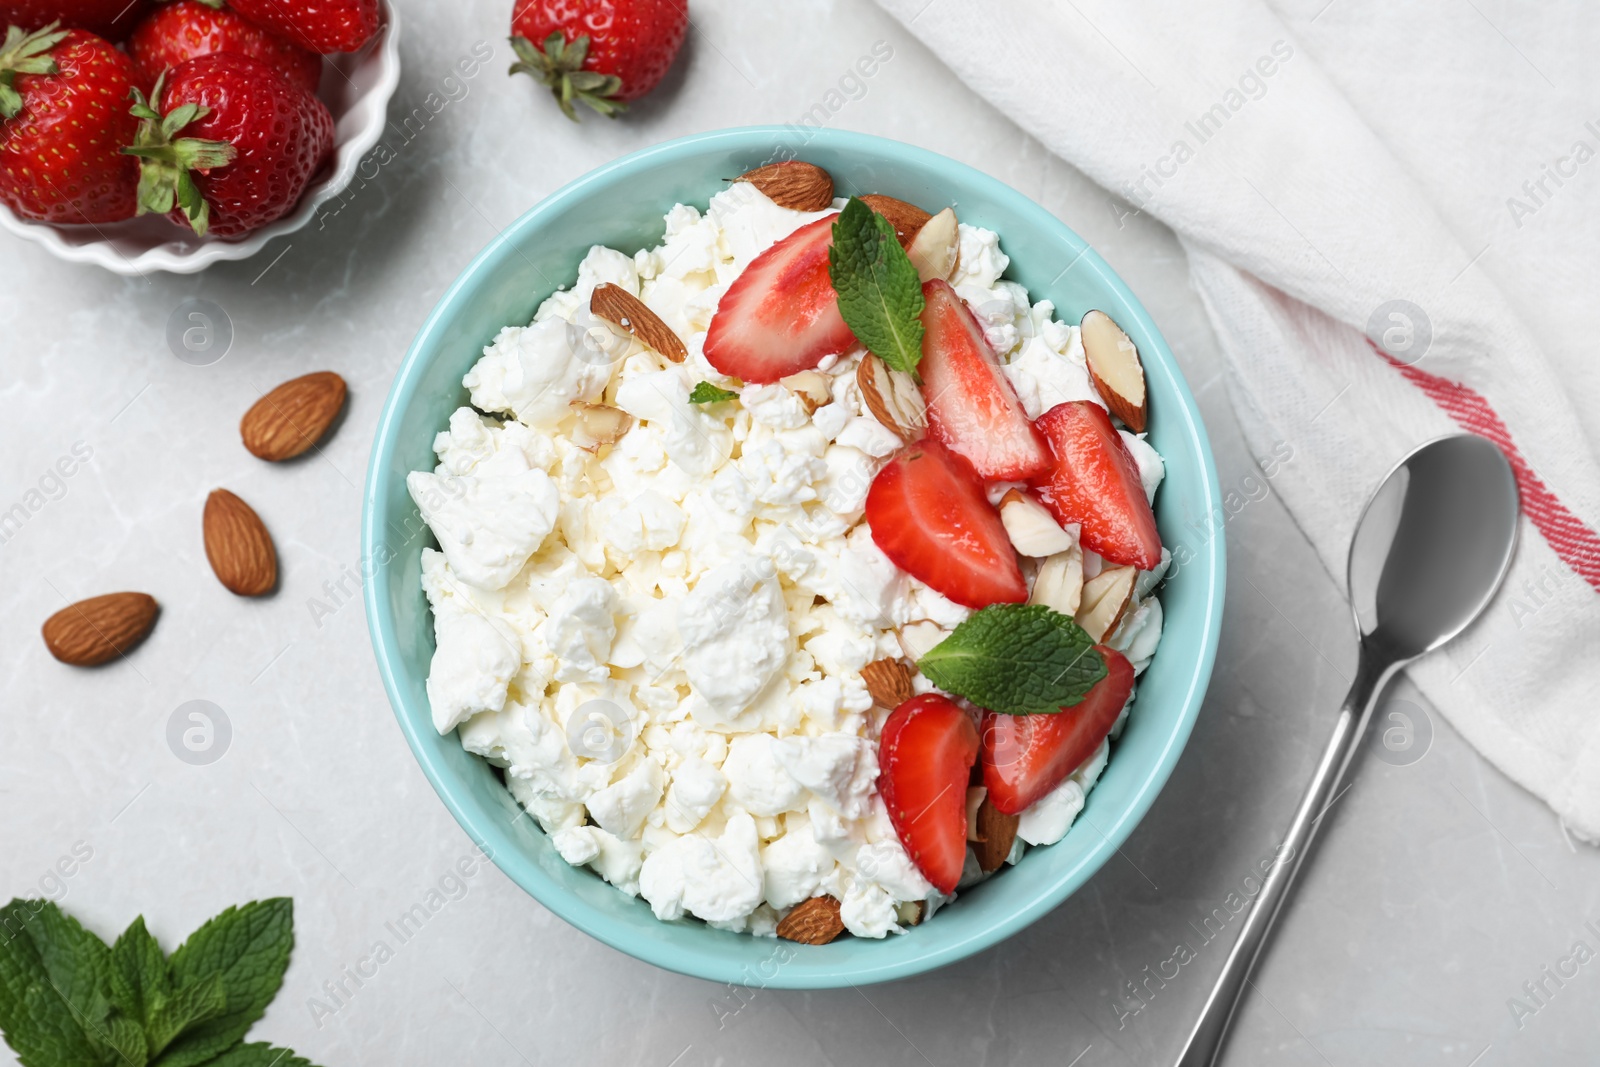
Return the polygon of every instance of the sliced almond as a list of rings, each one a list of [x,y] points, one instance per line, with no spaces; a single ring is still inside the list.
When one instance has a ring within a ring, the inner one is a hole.
[[[892,224],[902,247],[909,247],[919,232],[932,216],[921,208],[907,202],[881,194],[869,194],[859,198]]]
[[[216,576],[226,589],[240,596],[259,596],[271,591],[277,582],[277,557],[271,537],[256,512],[238,496],[224,489],[217,489],[208,496],[203,515],[203,533],[206,555]]]
[[[973,844],[974,850],[980,869],[986,873],[991,873],[1003,866],[1013,847],[1017,834],[1019,815],[1001,813],[986,795],[976,812],[976,837]]]
[[[1065,552],[1076,546],[1078,540],[1063,528],[1040,502],[1017,489],[1010,489],[1001,499],[999,509],[1003,524],[1014,547],[1021,554],[1029,557],[1042,558]]]
[[[937,624],[931,621],[919,621],[904,625],[897,632],[897,637],[908,659],[916,663],[948,636],[947,632]]]
[[[776,932],[778,937],[805,944],[820,945],[829,943],[845,930],[841,915],[841,901],[831,896],[818,896],[806,900],[795,906],[777,925]]]
[[[1130,605],[1138,572],[1133,566],[1116,566],[1106,568],[1084,584],[1081,605],[1074,619],[1097,643],[1115,629]]]
[[[970,843],[975,843],[979,840],[978,833],[978,812],[987,798],[987,790],[985,786],[979,784],[968,786],[965,801],[966,831],[966,840]]]
[[[347,394],[346,382],[339,374],[326,371],[309,374],[284,382],[260,398],[245,414],[240,425],[241,438],[247,451],[264,460],[275,462],[290,459],[308,450],[324,436],[344,405]]]
[[[912,669],[903,661],[898,659],[884,658],[867,664],[862,668],[861,675],[876,705],[892,710],[914,696]]]
[[[891,369],[878,357],[869,353],[864,355],[857,368],[856,379],[864,404],[877,421],[909,443],[919,440],[925,433],[927,426],[926,403],[915,381],[909,374]]]
[[[578,418],[571,438],[576,445],[592,453],[597,451],[603,445],[616,443],[633,425],[633,417],[623,410],[607,405],[594,404],[581,401],[574,401],[570,404]]]
[[[1075,545],[1067,551],[1053,555],[1043,560],[1038,569],[1028,603],[1044,605],[1064,615],[1075,616],[1081,608],[1084,584],[1083,573],[1083,557],[1081,547]]]
[[[41,631],[47,649],[58,661],[75,666],[97,666],[128,653],[145,639],[153,628],[159,609],[157,602],[145,593],[119,592],[82,600],[59,611],[46,620]]]
[[[781,379],[781,384],[790,392],[799,397],[807,415],[811,415],[819,408],[832,402],[832,378],[826,373],[816,370],[805,370]]]
[[[924,283],[933,279],[947,280],[955,270],[959,260],[959,223],[953,209],[946,208],[930,218],[917,232],[906,250],[909,258],[918,271],[919,277]]]
[[[687,349],[681,338],[658,316],[633,294],[613,283],[603,283],[595,288],[591,296],[590,312],[617,330],[638,340],[673,363],[681,363],[687,358]]]
[[[928,910],[928,905],[926,901],[915,901],[903,902],[897,906],[897,917],[901,925],[909,927],[918,925],[925,920]]]
[[[834,196],[834,184],[830,174],[814,164],[796,160],[773,163],[745,173],[734,181],[748,182],[779,206],[800,211],[818,211],[831,207]]]
[[[1145,432],[1147,419],[1146,398],[1146,382],[1137,348],[1124,331],[1106,313],[1092,309],[1082,319],[1080,328],[1086,361],[1096,387],[1111,413],[1122,421],[1135,433]]]

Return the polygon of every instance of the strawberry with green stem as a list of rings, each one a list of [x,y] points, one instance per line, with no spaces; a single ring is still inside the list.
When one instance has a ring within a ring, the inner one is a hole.
[[[135,142],[124,151],[141,160],[138,194],[138,214],[169,214],[178,209],[197,235],[205,235],[209,229],[210,208],[190,172],[224,166],[232,162],[237,154],[234,146],[226,142],[174,137],[193,121],[210,113],[210,109],[194,103],[183,104],[162,116],[142,93],[135,88],[132,115],[141,121]],[[151,94],[157,102],[161,99],[165,77],[161,75]]]
[[[687,0],[518,0],[513,13],[511,43],[518,60],[509,73],[526,74],[550,88],[564,114],[577,121],[577,101],[610,118],[626,111],[626,103],[648,94],[662,80],[682,46],[688,27]]]
[[[61,30],[53,23],[32,33],[12,25],[0,47],[0,199],[22,218],[55,223],[101,224],[129,218],[135,213],[138,166],[120,151],[133,138],[136,124],[124,104],[137,79],[131,60],[107,41],[81,30]]]
[[[332,151],[334,126],[330,111],[316,96],[288,82],[277,70],[255,59],[232,53],[213,53],[185,61],[168,74],[163,89],[141,105],[139,139],[128,151],[142,160],[140,212],[170,212],[175,221],[218,236],[236,236],[262,227],[291,211]]]

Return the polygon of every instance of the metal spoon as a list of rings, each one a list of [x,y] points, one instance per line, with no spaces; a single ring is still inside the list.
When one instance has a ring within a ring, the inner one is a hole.
[[[1333,734],[1278,852],[1282,860],[1270,871],[1177,1062],[1177,1067],[1213,1067],[1245,985],[1325,811],[1337,794],[1338,786],[1365,733],[1373,707],[1388,681],[1403,667],[1459,635],[1486,607],[1510,566],[1516,539],[1519,497],[1512,469],[1497,447],[1482,437],[1464,435],[1441,438],[1417,448],[1392,470],[1367,505],[1357,525],[1350,552],[1348,586],[1361,643],[1356,676],[1336,720]]]

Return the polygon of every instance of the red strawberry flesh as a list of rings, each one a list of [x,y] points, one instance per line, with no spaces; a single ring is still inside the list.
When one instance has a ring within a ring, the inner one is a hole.
[[[923,355],[918,368],[927,405],[930,432],[952,450],[966,458],[982,477],[992,480],[1022,480],[1046,470],[1051,458],[1043,440],[1033,427],[973,314],[948,282],[936,278],[924,284]]]
[[[981,481],[966,461],[927,438],[898,452],[876,476],[867,494],[865,513],[874,542],[895,565],[955,602],[975,610],[996,603],[1022,603],[1029,594],[1015,552],[995,507],[988,500]]]
[[[1001,814],[1019,814],[1053,790],[1092,757],[1112,729],[1134,688],[1134,671],[1126,657],[1102,644],[1094,649],[1104,658],[1108,671],[1080,703],[1049,714],[1013,715],[985,712],[982,727],[982,756],[983,778],[989,800]]]
[[[829,271],[829,252],[836,213],[804,225],[756,257],[722,296],[705,338],[704,353],[707,361],[721,373],[753,383],[769,383],[818,365],[825,357],[843,353],[857,346],[856,338],[841,316]]]
[[[1161,563],[1161,543],[1154,516],[1140,479],[1138,465],[1104,408],[1090,401],[1071,401],[1060,404],[1041,415],[1035,424],[1048,442],[1054,460],[1048,470],[1034,477],[1031,483],[1043,503],[1061,524],[1081,524],[1081,544],[1111,562],[1150,571]]]
[[[969,773],[979,754],[979,736],[970,714],[942,695],[928,694],[904,702],[891,713],[881,732],[878,788],[899,839],[916,868],[943,894],[954,892],[964,866],[967,842],[966,797]]]

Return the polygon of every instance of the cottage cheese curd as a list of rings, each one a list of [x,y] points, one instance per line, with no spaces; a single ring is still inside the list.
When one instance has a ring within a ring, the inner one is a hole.
[[[737,403],[692,405],[687,398],[699,380],[729,385],[702,357],[704,335],[723,291],[761,251],[819,215],[784,209],[742,182],[714,196],[705,212],[680,204],[668,212],[662,245],[630,256],[597,245],[580,264],[576,284],[546,299],[529,326],[506,326],[463,379],[472,399],[436,438],[437,470],[410,474],[408,486],[440,546],[423,552],[423,586],[433,610],[437,645],[427,686],[436,728],[504,769],[509,790],[548,832],[559,855],[646,901],[662,920],[691,915],[718,927],[770,936],[784,911],[821,892],[838,897],[845,926],[859,937],[900,932],[912,902],[943,903],[901,847],[877,790],[877,733],[889,709],[875,708],[860,672],[869,661],[924,652],[970,614],[889,562],[861,520],[871,478],[902,442],[868,413],[854,381],[859,352],[825,363],[832,401],[812,410],[784,384],[742,386]],[[974,310],[1030,417],[1064,400],[1098,400],[1076,327],[1056,322],[1053,305],[1000,278],[1009,263],[994,233],[962,224],[955,287]],[[675,366],[637,342],[613,335],[587,311],[592,289],[608,281],[638,296],[686,341],[688,359]],[[1108,757],[1105,744],[1088,764],[1021,817],[1020,841],[1045,846],[1064,836]],[[1143,670],[1160,638],[1159,572],[1141,576],[1138,603],[1109,641]],[[575,402],[614,405],[634,419],[621,439],[589,452],[572,435]],[[1159,455],[1139,437],[1127,436],[1150,495],[1164,474]]]

